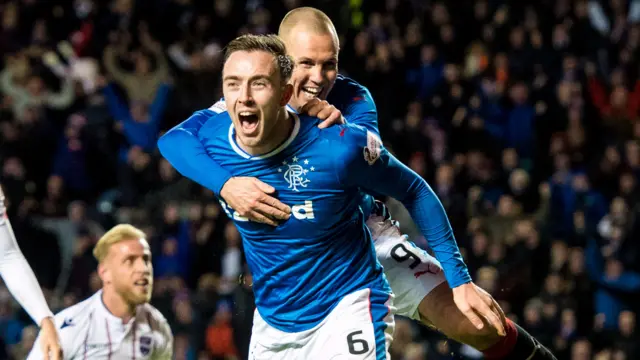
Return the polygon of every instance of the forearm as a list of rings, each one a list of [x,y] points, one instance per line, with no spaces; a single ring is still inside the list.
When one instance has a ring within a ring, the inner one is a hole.
[[[44,318],[53,316],[47,304],[42,291],[36,278],[32,270],[20,250],[16,241],[15,236],[8,219],[5,218],[5,223],[0,226],[0,273],[8,289],[18,302],[39,326]]]
[[[442,265],[444,270],[445,276],[451,288],[453,288],[471,281],[471,277],[463,260],[455,239],[454,234],[446,213],[440,201],[430,187],[423,180],[423,185],[412,197],[403,199],[402,203],[410,213],[414,221],[421,231],[435,255]]]
[[[173,128],[159,139],[158,143],[158,147],[163,157],[169,161],[176,170],[186,177],[209,189],[219,196],[224,184],[232,177],[230,173],[209,157],[204,147],[197,137],[197,133],[203,124],[207,119],[216,113],[209,110],[202,110],[195,113],[187,120]]]
[[[429,186],[422,178],[391,155],[385,150],[381,150],[381,156],[371,165],[366,163],[351,170],[358,179],[357,185],[385,195],[390,196],[402,202],[409,212],[412,218],[426,239],[429,245],[442,265],[448,282],[452,288],[470,282],[471,278],[461,255],[445,210],[436,195]]]
[[[446,212],[437,196],[426,182],[395,159],[392,160],[398,164],[391,164],[398,169],[390,173],[398,173],[398,188],[403,190],[394,196],[397,200],[401,201],[410,213],[412,218],[420,230],[443,267],[449,285],[453,288],[471,281],[467,267],[463,260],[458,247]],[[394,179],[389,179],[389,183],[395,183]]]

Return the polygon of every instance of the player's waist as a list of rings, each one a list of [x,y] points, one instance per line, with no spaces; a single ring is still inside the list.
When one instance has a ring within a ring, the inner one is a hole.
[[[363,241],[363,247],[352,249],[346,249],[352,257],[341,257],[337,254],[328,254],[323,258],[312,262],[302,263],[290,263],[287,268],[274,268],[265,273],[254,273],[254,289],[256,304],[265,320],[271,325],[284,331],[290,332],[300,331],[311,328],[323,320],[340,301],[344,297],[356,291],[366,288],[375,289],[381,291],[390,291],[389,287],[380,265],[376,258],[372,243]]]
[[[276,301],[275,303],[261,298],[260,294],[256,294],[256,305],[261,317],[268,326],[281,332],[288,333],[299,333],[307,331],[316,327],[332,314],[335,308],[346,298],[365,290],[374,292],[380,294],[391,294],[391,290],[383,274],[372,278],[358,286],[337,288],[333,288],[327,287],[327,293],[310,295],[306,297],[315,299],[309,302],[305,302],[303,297],[297,302]],[[283,298],[290,298],[290,296],[284,295]]]
[[[311,340],[318,330],[337,320],[351,315],[355,312],[364,311],[371,312],[372,305],[383,305],[388,307],[390,312],[392,307],[393,296],[391,292],[365,288],[353,292],[343,297],[339,301],[329,314],[311,328],[299,331],[284,331],[273,326],[264,318],[259,309],[255,310],[253,324],[252,341],[256,341],[266,348],[281,348],[291,346],[303,347]],[[334,331],[344,329],[331,329]]]

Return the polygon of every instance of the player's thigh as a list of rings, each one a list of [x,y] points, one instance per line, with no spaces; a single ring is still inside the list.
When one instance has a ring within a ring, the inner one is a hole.
[[[365,289],[346,296],[319,330],[313,346],[308,349],[312,352],[303,355],[305,359],[320,360],[385,360],[389,359],[388,349],[392,341],[394,327],[393,312],[393,296],[385,292],[375,290]]]
[[[396,314],[421,321],[418,311],[419,305],[428,294],[439,285],[445,282],[444,273],[439,262],[425,251],[419,248],[404,236],[396,236],[376,239],[375,246],[378,259],[382,265],[389,284],[395,296],[394,303]]]

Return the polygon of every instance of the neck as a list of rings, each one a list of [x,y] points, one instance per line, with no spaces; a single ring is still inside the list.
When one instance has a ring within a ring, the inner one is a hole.
[[[237,142],[242,149],[249,154],[255,156],[265,154],[273,150],[283,143],[292,132],[294,125],[294,121],[293,117],[285,107],[282,107],[277,114],[277,120],[272,128],[271,133],[265,134],[265,138],[261,143],[254,146],[247,146],[238,141]]]
[[[102,301],[107,310],[113,315],[123,320],[124,323],[126,323],[134,316],[136,307],[135,305],[127,303],[121,296],[114,291],[103,291],[102,296]]]

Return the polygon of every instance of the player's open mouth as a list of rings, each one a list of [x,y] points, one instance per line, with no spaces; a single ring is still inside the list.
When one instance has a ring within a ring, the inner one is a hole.
[[[135,282],[134,285],[138,287],[142,287],[145,290],[147,290],[150,284],[150,281],[147,279],[142,279]]]
[[[250,133],[254,131],[257,127],[259,122],[259,118],[257,114],[252,112],[247,111],[243,111],[239,113],[239,119],[241,124],[242,130],[246,133]]]
[[[323,88],[321,87],[302,87],[301,89],[304,94],[309,98],[313,98],[318,97],[321,93]]]

